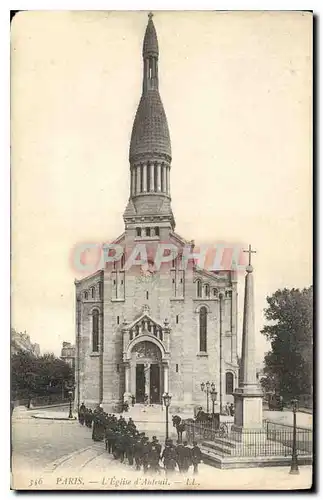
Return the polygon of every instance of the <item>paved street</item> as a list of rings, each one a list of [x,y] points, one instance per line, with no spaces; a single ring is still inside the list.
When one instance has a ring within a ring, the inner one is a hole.
[[[32,414],[41,412],[39,410],[25,411],[18,414],[15,409],[13,416],[12,423],[12,455],[13,465],[17,466],[21,465],[36,469],[45,466],[52,461],[76,450],[83,448],[92,444],[91,433],[86,433],[75,422],[48,420],[39,420],[32,418]],[[68,408],[55,408],[46,412],[65,412],[68,417]]]
[[[279,467],[248,469],[220,470],[204,464],[200,464],[200,474],[194,478],[191,473],[185,476],[178,473],[168,479],[162,474],[154,478],[138,473],[128,465],[114,460],[105,450],[103,443],[94,443],[91,438],[91,431],[79,425],[78,421],[36,419],[31,415],[43,413],[56,415],[60,412],[68,414],[68,409],[57,408],[53,409],[14,412],[12,426],[13,476],[13,485],[23,488],[68,489],[82,488],[91,489],[140,489],[144,488],[195,489],[237,489],[308,488],[311,483],[311,466],[300,467],[301,474],[297,476],[290,476],[288,467]],[[145,424],[147,434],[151,435],[155,433],[160,436],[161,422],[153,421]],[[142,429],[143,422],[137,426]],[[169,430],[173,432],[172,425]],[[157,415],[156,420],[161,420]]]

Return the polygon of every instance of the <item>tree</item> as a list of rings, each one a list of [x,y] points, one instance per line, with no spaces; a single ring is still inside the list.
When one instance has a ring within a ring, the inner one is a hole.
[[[30,399],[39,396],[44,396],[52,394],[60,394],[64,393],[65,384],[74,381],[74,375],[70,366],[64,361],[58,358],[53,354],[45,354],[42,356],[35,356],[31,353],[26,351],[20,351],[11,355],[11,384],[12,400],[19,399]]]
[[[313,286],[302,290],[296,289],[290,289],[277,290],[271,297],[267,297],[268,306],[265,310],[265,318],[270,323],[263,328],[262,332],[271,343],[271,349],[265,356],[265,375],[262,384],[265,389],[277,392],[287,400],[304,395],[311,395],[312,389],[313,328]]]

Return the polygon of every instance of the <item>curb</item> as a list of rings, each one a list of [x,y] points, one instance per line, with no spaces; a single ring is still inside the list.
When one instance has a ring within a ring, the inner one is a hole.
[[[60,403],[47,405],[39,406],[32,406],[31,408],[27,408],[26,407],[27,411],[32,411],[49,408],[62,407],[68,407],[69,405],[68,401],[67,403]]]
[[[77,417],[73,417],[72,419],[67,417],[56,417],[41,415],[37,415],[31,415],[31,417],[36,419],[51,420],[62,421],[66,421],[75,422],[77,419]]]

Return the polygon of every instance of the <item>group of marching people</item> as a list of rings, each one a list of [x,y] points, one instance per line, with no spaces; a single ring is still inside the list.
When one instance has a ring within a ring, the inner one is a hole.
[[[151,441],[147,435],[143,432],[139,432],[131,417],[127,421],[122,415],[118,418],[113,414],[105,413],[100,406],[94,411],[85,407],[83,402],[79,409],[78,416],[80,424],[92,428],[92,439],[95,441],[105,441],[105,447],[108,453],[112,454],[115,459],[123,463],[127,460],[130,466],[134,466],[136,470],[143,470],[145,474],[149,471],[156,473],[160,473],[161,469],[160,463],[162,463],[166,474],[173,473],[177,468],[182,473],[188,472],[189,467],[193,466],[194,475],[198,473],[198,465],[201,460],[201,451],[196,442],[193,442],[193,447],[188,447],[187,441],[178,440],[176,446],[171,439],[166,439],[163,451],[161,445],[155,435]]]

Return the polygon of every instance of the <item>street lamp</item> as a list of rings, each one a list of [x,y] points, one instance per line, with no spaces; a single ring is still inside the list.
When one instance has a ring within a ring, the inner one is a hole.
[[[74,385],[66,385],[66,389],[68,390],[69,404],[69,413],[68,417],[69,419],[73,419],[72,408],[73,391],[75,387]]]
[[[206,383],[202,382],[201,385],[201,391],[206,393],[207,401],[207,413],[209,413],[209,401],[210,387],[215,389],[214,383],[212,381],[212,385],[208,380]]]
[[[296,414],[298,407],[298,399],[294,399],[290,402],[292,403],[293,419],[293,438],[292,453],[292,457],[291,468],[289,473],[294,475],[299,474],[298,462],[297,457],[296,433]]]
[[[163,395],[163,399],[166,410],[166,437],[165,441],[167,441],[169,436],[168,425],[168,416],[169,408],[171,401],[172,396],[167,393],[164,393]]]
[[[210,392],[212,403],[212,418],[214,418],[214,410],[215,402],[217,399],[217,393],[215,389],[215,385],[213,382],[211,385],[211,392]]]

